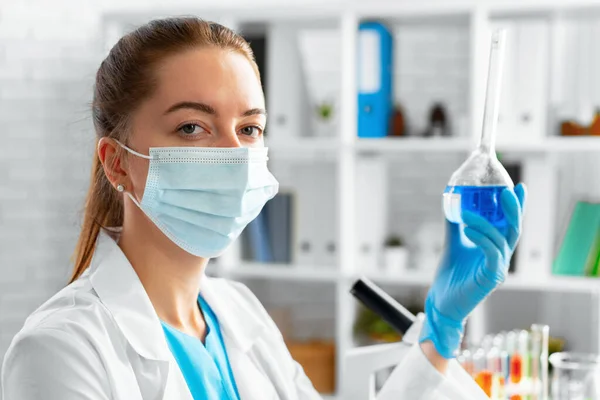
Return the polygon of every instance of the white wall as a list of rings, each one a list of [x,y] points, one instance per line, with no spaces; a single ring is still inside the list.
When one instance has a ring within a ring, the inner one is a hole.
[[[77,210],[82,209],[82,200],[86,188],[93,141],[89,108],[93,76],[101,58],[99,29],[101,17],[97,11],[76,1],[65,0],[53,2],[51,8],[41,2],[14,1],[1,3],[0,8],[0,357],[2,357],[12,337],[22,325],[25,317],[53,293],[66,284],[70,270],[69,261],[78,229]]]

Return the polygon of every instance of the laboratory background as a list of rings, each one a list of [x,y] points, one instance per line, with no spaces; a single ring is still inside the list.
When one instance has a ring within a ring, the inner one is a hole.
[[[545,364],[549,355],[560,351],[600,354],[600,56],[600,0],[375,0],[222,0],[216,3],[205,0],[104,0],[3,0],[0,4],[0,360],[28,315],[67,284],[72,267],[71,257],[79,231],[95,142],[90,106],[95,72],[112,45],[125,33],[155,17],[193,15],[221,23],[238,31],[251,43],[261,72],[269,116],[265,141],[270,150],[269,167],[280,182],[280,192],[225,254],[211,261],[207,274],[242,281],[256,294],[279,327],[294,358],[301,363],[317,389],[328,399],[339,398],[339,378],[345,354],[352,348],[397,341],[402,338],[379,317],[359,304],[349,291],[356,278],[366,276],[415,314],[421,311],[428,286],[432,281],[444,241],[443,193],[452,174],[478,145],[481,136],[492,29],[506,28],[495,153],[515,184],[522,181],[529,187],[523,234],[505,283],[471,315],[460,359],[482,386],[487,385],[479,372],[489,369],[494,350],[509,356],[498,367],[505,384],[523,382],[535,374],[537,356]],[[537,342],[539,330],[546,339]],[[520,351],[522,364],[513,356]]]

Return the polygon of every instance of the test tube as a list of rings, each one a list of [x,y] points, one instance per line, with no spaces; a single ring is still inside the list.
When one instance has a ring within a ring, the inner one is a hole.
[[[515,353],[516,349],[516,333],[513,331],[506,333],[505,340],[505,346],[507,358],[506,361],[508,371],[507,372],[506,380],[507,384],[513,381],[511,368],[512,364],[512,358]]]
[[[531,362],[530,349],[530,334],[527,330],[523,330],[519,332],[518,339],[518,345],[519,353],[521,354],[523,362],[522,364],[523,370],[522,374],[524,378],[529,378],[531,375],[530,360]]]
[[[463,354],[464,353],[460,353],[456,358],[457,361],[461,367],[466,370],[466,365],[465,358]]]
[[[473,361],[473,373],[476,374],[485,370],[487,362],[486,361],[486,356],[485,351],[481,348],[477,348],[473,353],[472,359]]]
[[[501,332],[497,334],[496,334],[493,340],[493,345],[499,349],[501,350],[505,349],[506,343],[505,344],[506,338],[506,334],[505,332]]]
[[[492,389],[492,372],[488,368],[487,352],[485,351],[483,347],[479,347],[473,350],[473,376],[476,382],[485,393],[490,397]]]
[[[467,349],[466,349],[461,353],[462,359],[462,364],[461,364],[465,370],[465,371],[471,375],[474,373],[473,358],[471,351]]]
[[[514,330],[507,335],[507,346],[509,350],[510,358],[510,384],[518,384],[521,382],[523,373],[523,358],[520,352],[519,340],[519,335]]]
[[[506,350],[506,340],[505,333],[501,332],[495,336],[493,342],[493,346],[498,349],[499,365],[499,373],[503,378],[506,383],[508,376],[508,362]]]
[[[533,390],[531,375],[532,368],[531,367],[532,356],[531,355],[531,336],[530,332],[526,330],[521,330],[518,335],[518,344],[519,352],[522,357],[522,381],[520,389],[523,396],[524,400],[531,400],[531,394]]]
[[[515,352],[516,348],[516,342],[517,336],[515,331],[511,331],[506,334],[505,339],[506,349],[510,356]]]
[[[493,345],[494,336],[492,335],[485,335],[481,343],[481,346],[486,353],[489,352]]]
[[[494,374],[499,374],[501,369],[500,366],[499,352],[498,348],[494,347],[493,347],[487,352],[486,357],[487,365],[487,369]]]
[[[531,327],[531,373],[533,385],[533,389],[532,400],[548,400],[548,353],[549,325],[533,324]]]
[[[508,384],[510,373],[510,356],[509,356],[507,351],[503,349],[503,350],[500,351],[500,364],[501,374],[503,378],[505,383]]]

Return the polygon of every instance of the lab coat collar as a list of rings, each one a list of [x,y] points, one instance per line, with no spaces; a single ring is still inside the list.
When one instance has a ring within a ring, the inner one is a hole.
[[[155,360],[168,361],[170,353],[168,347],[160,321],[144,288],[135,271],[113,237],[105,231],[101,229],[90,266],[90,282],[97,293],[102,303],[107,307],[115,321],[129,343],[138,354],[147,359]]]
[[[244,287],[236,290],[235,285],[241,285],[227,281],[221,278],[211,278],[203,275],[202,279],[200,293],[216,315],[222,332],[227,342],[245,353],[249,351],[255,342],[267,328],[265,321],[264,315],[257,315],[257,311],[260,311],[258,301],[254,304],[242,295],[242,291],[250,294],[249,289]]]
[[[126,339],[137,353],[147,359],[167,361],[171,358],[169,350],[160,321],[143,286],[131,264],[116,243],[115,236],[101,229],[89,270],[90,280],[101,301],[109,310]],[[243,352],[247,352],[266,327],[261,317],[256,315],[256,309],[241,295],[239,290],[234,289],[232,284],[222,279],[203,276],[201,280],[201,294],[217,316],[221,330],[229,345],[233,345]]]

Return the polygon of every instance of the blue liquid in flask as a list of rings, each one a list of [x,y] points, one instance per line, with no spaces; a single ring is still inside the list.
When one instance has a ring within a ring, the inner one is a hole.
[[[445,216],[450,222],[457,223],[462,223],[461,215],[462,211],[471,211],[484,217],[497,228],[503,228],[507,226],[507,221],[501,206],[500,198],[502,192],[508,186],[447,186],[444,192],[443,199]]]

